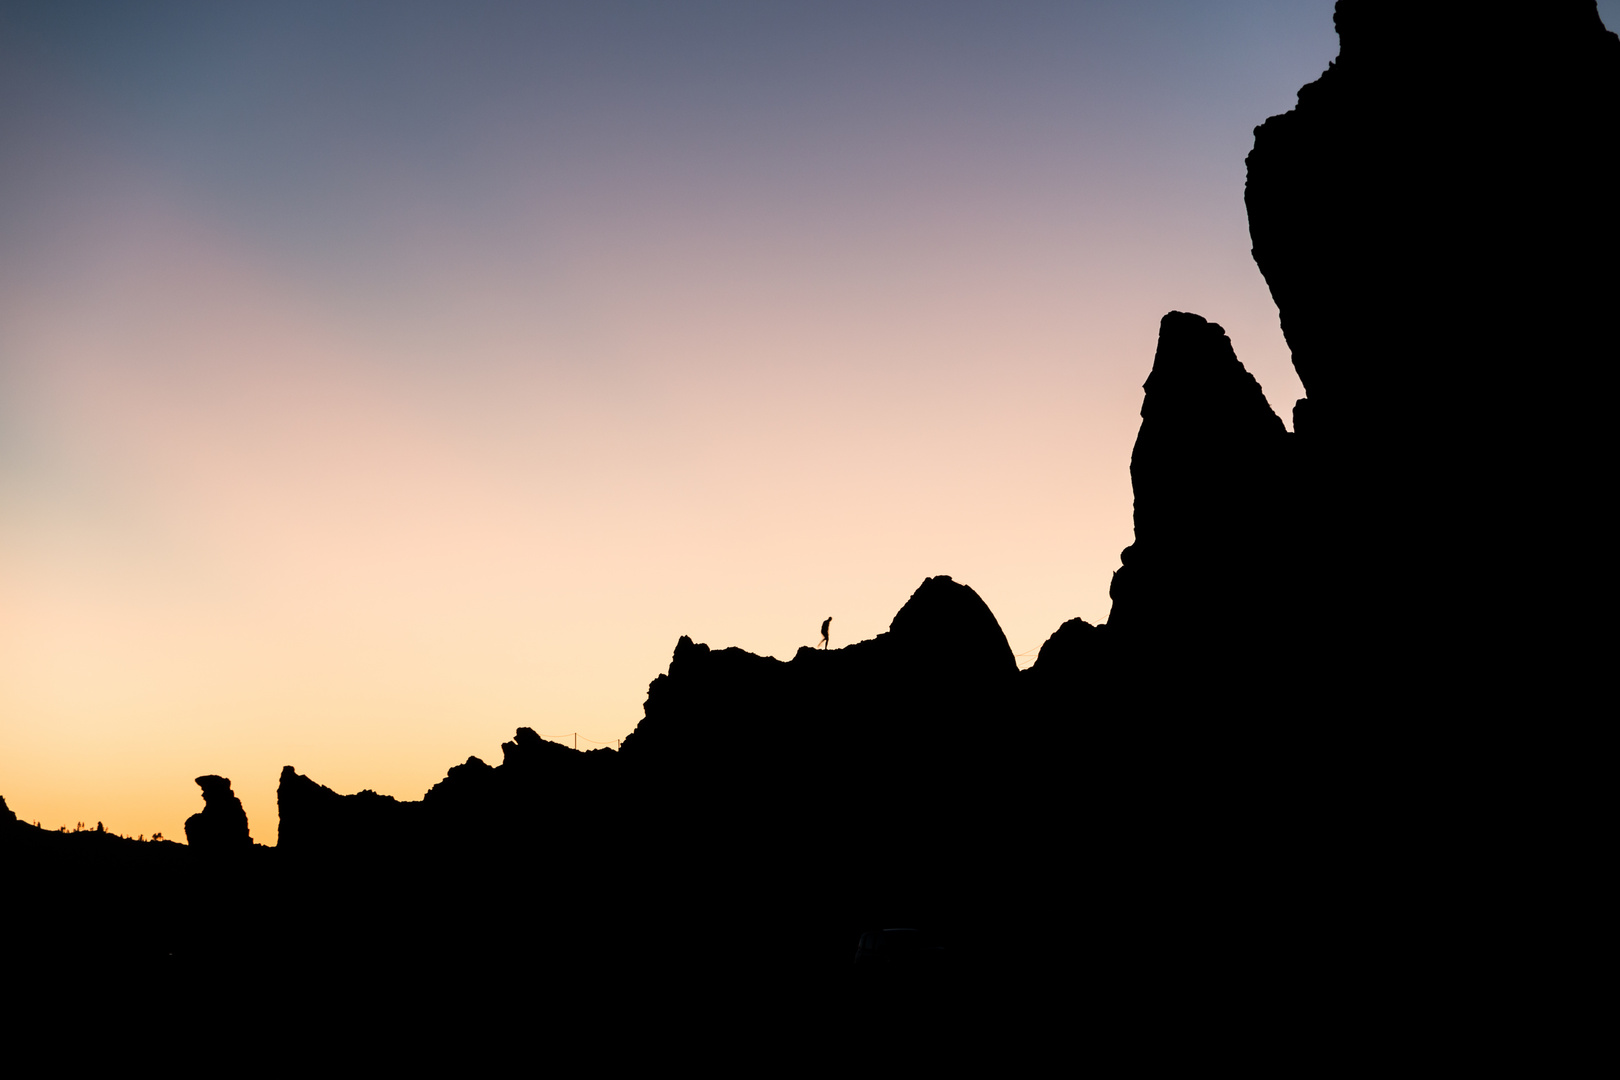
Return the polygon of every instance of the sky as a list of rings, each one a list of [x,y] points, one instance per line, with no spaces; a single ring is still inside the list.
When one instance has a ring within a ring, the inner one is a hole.
[[[518,725],[594,747],[626,736],[679,636],[790,659],[831,614],[834,647],[877,635],[926,576],[948,574],[979,591],[1024,662],[1066,618],[1107,619],[1109,578],[1132,535],[1128,462],[1160,316],[1175,308],[1220,321],[1283,419],[1302,392],[1249,246],[1241,190],[1253,126],[1286,109],[1337,53],[1329,0],[1124,3],[95,3],[0,3],[0,793],[23,819],[179,838],[205,772],[231,777],[259,842],[274,843],[276,778],[287,763],[333,788],[416,798],[469,754],[494,762]],[[987,741],[1028,742],[1039,732],[990,729]]]

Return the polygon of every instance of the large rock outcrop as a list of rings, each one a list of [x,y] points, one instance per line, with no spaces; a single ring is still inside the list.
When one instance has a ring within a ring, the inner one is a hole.
[[[834,651],[803,648],[788,663],[734,649],[714,650],[685,638],[678,643],[668,674],[653,680],[643,720],[624,743],[623,754],[632,761],[704,770],[745,768],[771,774],[843,766],[847,756],[820,732],[846,731],[871,761],[934,759],[972,731],[995,722],[1017,675],[1016,662],[1002,630],[987,606],[971,588],[943,576],[926,579],[892,620],[888,633]]]
[[[1152,370],[1144,385],[1142,423],[1131,460],[1136,540],[1124,551],[1110,590],[1114,602],[1108,623],[1111,642],[1139,662],[1187,675],[1189,666],[1252,682],[1254,669],[1242,657],[1272,651],[1293,614],[1292,530],[1297,516],[1292,437],[1270,407],[1259,385],[1239,362],[1222,328],[1196,315],[1172,311],[1163,318]]]
[[[422,839],[418,818],[419,802],[403,802],[367,789],[346,797],[287,766],[281,772],[277,793],[279,823],[278,848],[298,854],[317,852],[364,857],[381,848],[391,850]]]
[[[1604,28],[1592,0],[1496,5],[1340,0],[1335,16],[1342,51],[1321,78],[1301,89],[1296,108],[1257,127],[1246,192],[1254,257],[1268,282],[1307,397],[1296,411],[1296,432],[1310,469],[1304,487],[1311,500],[1301,552],[1315,600],[1309,633],[1337,634],[1344,662],[1325,679],[1376,686],[1378,698],[1446,709],[1460,686],[1493,682],[1492,700],[1503,702],[1502,677],[1539,697],[1563,684],[1554,672],[1588,668],[1595,642],[1590,611],[1612,595],[1600,496],[1613,482],[1608,430],[1613,372],[1620,354],[1611,316],[1620,287],[1620,202],[1613,197],[1620,152],[1620,39]]]
[[[252,847],[247,816],[238,797],[234,795],[229,778],[214,775],[197,777],[195,781],[202,790],[205,803],[203,811],[189,817],[184,824],[188,845],[202,852],[217,853],[247,850]]]
[[[613,800],[612,750],[578,752],[540,737],[532,728],[518,728],[513,740],[502,744],[503,762],[493,768],[475,756],[449,769],[446,777],[419,800],[402,800],[367,789],[345,796],[288,766],[283,767],[277,792],[280,829],[277,847],[296,856],[370,859],[446,847],[477,848],[486,844],[509,845],[583,814],[599,822]]]
[[[286,767],[278,790],[283,855],[321,867],[332,882],[354,881],[358,867],[399,867],[433,886],[433,903],[461,903],[451,883],[500,891],[563,888],[591,902],[599,917],[673,881],[690,884],[637,911],[642,925],[684,935],[717,899],[741,891],[772,896],[751,918],[830,919],[833,926],[920,918],[919,904],[962,905],[1000,879],[994,869],[1025,850],[1030,832],[1012,830],[1011,821],[1054,818],[1028,809],[1057,789],[1006,770],[1014,755],[1007,720],[1020,709],[1020,675],[1004,634],[982,599],[969,587],[943,576],[926,579],[879,637],[836,650],[801,649],[791,662],[679,639],[667,674],[652,681],[642,721],[618,751],[574,751],[520,727],[494,768],[475,757],[456,767],[420,801],[405,802],[367,791],[345,797]],[[1050,658],[1043,670],[1050,675],[1062,664]]]

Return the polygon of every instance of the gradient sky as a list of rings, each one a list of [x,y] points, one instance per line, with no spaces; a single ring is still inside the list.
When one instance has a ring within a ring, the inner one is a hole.
[[[0,4],[0,791],[22,818],[174,837],[201,802],[192,776],[231,776],[259,841],[274,842],[276,773],[287,763],[333,787],[415,798],[471,753],[494,762],[518,725],[607,744],[631,731],[678,635],[789,658],[831,614],[835,646],[877,634],[926,575],[950,574],[985,597],[1017,651],[1033,651],[1066,618],[1106,619],[1108,580],[1132,534],[1128,462],[1160,315],[1181,308],[1221,322],[1284,420],[1301,390],[1249,247],[1241,190],[1253,126],[1286,108],[1337,52],[1329,1],[1152,3],[76,3]],[[1019,742],[1039,733],[990,727],[986,739]]]

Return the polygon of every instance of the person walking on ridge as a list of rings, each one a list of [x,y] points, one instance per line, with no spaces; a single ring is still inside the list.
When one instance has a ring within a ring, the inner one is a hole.
[[[830,643],[829,632],[831,617],[827,617],[821,625],[821,639],[819,643],[823,649],[828,648]]]

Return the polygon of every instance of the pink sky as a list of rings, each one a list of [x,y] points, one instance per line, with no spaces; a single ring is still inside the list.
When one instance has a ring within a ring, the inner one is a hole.
[[[1108,579],[1131,536],[1128,461],[1160,315],[1175,307],[1222,322],[1284,420],[1299,391],[1266,289],[1249,257],[1241,193],[1249,127],[1284,108],[1335,52],[1325,3],[1291,15],[1265,4],[1136,20],[1119,7],[1048,26],[1033,17],[986,44],[972,31],[786,49],[783,64],[715,65],[677,31],[649,68],[594,25],[576,31],[605,65],[500,93],[537,95],[531,111],[439,74],[441,92],[401,91],[418,118],[231,80],[230,35],[200,29],[167,85],[141,81],[142,60],[97,51],[45,19],[9,36],[0,182],[0,792],[24,819],[179,836],[203,772],[230,776],[261,842],[274,842],[276,773],[287,763],[344,793],[365,787],[413,799],[471,753],[493,761],[518,725],[608,744],[631,731],[678,635],[789,658],[831,614],[834,646],[878,634],[924,576],[948,573],[985,597],[1016,651],[1033,651],[1066,618],[1106,619]],[[400,77],[398,61],[335,59],[311,47],[313,75],[355,70],[356,100]],[[986,739],[1032,740],[1033,733],[988,717]]]

